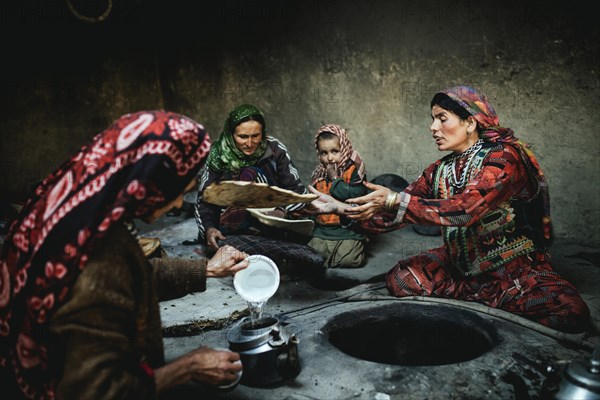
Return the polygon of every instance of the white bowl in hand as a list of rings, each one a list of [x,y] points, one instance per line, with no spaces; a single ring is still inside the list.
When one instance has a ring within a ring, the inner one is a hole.
[[[249,263],[248,268],[238,271],[234,276],[234,286],[237,293],[246,301],[252,303],[257,303],[266,302],[277,291],[280,281],[280,276],[279,271],[275,263],[269,258],[263,255],[251,255],[246,258]]]

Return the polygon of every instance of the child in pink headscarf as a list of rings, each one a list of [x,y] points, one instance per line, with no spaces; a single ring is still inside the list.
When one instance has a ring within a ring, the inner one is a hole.
[[[320,192],[328,194],[341,201],[366,194],[369,190],[362,184],[366,177],[364,165],[358,153],[353,150],[345,129],[339,125],[330,124],[323,126],[316,131],[315,138],[315,146],[320,163],[312,173],[312,185]],[[319,252],[325,259],[324,264],[325,268],[354,268],[361,267],[365,264],[364,244],[366,240],[365,236],[355,229],[351,221],[333,214],[323,214],[315,217],[315,227],[313,231],[313,237],[308,244]]]

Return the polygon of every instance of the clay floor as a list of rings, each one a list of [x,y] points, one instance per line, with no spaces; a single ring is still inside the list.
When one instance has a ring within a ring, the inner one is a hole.
[[[235,399],[419,399],[546,399],[556,385],[558,373],[572,361],[587,362],[600,341],[598,335],[600,324],[600,250],[557,240],[551,250],[557,271],[576,286],[591,309],[590,330],[584,334],[562,334],[506,313],[471,303],[420,298],[400,299],[389,297],[381,282],[365,283],[368,279],[385,272],[398,260],[440,245],[440,236],[423,236],[408,228],[374,237],[369,244],[369,257],[366,267],[354,270],[332,270],[325,281],[314,283],[290,273],[284,273],[278,290],[265,306],[264,314],[278,319],[287,331],[297,335],[301,372],[294,378],[263,387],[239,384],[232,389],[218,390],[194,384],[184,386],[173,392],[170,398],[185,399],[212,398]],[[193,294],[182,298],[161,303],[166,358],[170,360],[200,345],[228,348],[227,334],[247,311],[247,304],[234,291],[233,278],[209,279],[206,292]],[[197,236],[195,222],[187,213],[166,216],[153,226],[139,225],[143,236],[158,237],[168,256],[197,258],[206,250],[198,244],[181,244]],[[486,345],[476,349],[482,336]]]

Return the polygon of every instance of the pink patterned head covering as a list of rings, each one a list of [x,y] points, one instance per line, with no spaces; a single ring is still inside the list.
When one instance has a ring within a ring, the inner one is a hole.
[[[549,191],[547,181],[537,159],[534,154],[526,143],[516,138],[512,129],[500,126],[499,122],[499,118],[494,108],[485,95],[479,93],[471,87],[465,86],[457,86],[442,91],[466,110],[476,119],[481,130],[481,135],[484,140],[492,142],[500,142],[509,144],[515,147],[519,152],[526,166],[534,184],[538,191],[536,198],[540,201],[543,212],[541,224],[544,238],[549,242],[552,230],[550,215],[550,208]]]
[[[360,156],[357,152],[353,150],[352,145],[345,130],[342,126],[334,124],[330,124],[320,127],[315,133],[314,143],[317,154],[319,153],[318,146],[318,139],[320,134],[324,132],[328,132],[333,134],[339,138],[341,153],[340,170],[344,171],[352,164],[356,165],[356,170],[360,181],[363,181],[366,173],[364,165]],[[326,167],[319,163],[313,172],[312,176],[313,184],[328,177]]]
[[[0,368],[12,368],[22,391],[28,398],[54,398],[53,372],[49,371],[48,354],[48,322],[53,312],[65,303],[94,246],[115,223],[136,217],[144,217],[177,198],[197,174],[210,150],[210,140],[202,125],[182,115],[163,111],[144,111],[122,116],[107,129],[93,138],[92,142],[43,181],[25,205],[8,232],[0,262]]]

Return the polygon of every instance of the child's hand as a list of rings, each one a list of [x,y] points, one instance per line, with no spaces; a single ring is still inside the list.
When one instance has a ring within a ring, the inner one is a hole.
[[[335,163],[331,164],[327,164],[327,165],[326,169],[329,180],[333,181],[333,180],[338,178],[339,177],[339,173],[337,164]]]

